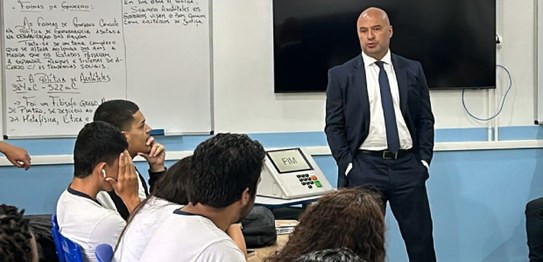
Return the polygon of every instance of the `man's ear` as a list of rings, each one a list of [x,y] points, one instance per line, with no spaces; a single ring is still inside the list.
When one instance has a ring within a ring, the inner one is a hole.
[[[99,162],[93,169],[93,175],[95,174],[99,174],[100,177],[104,176],[102,174],[102,170],[105,170],[107,166],[108,165],[104,162]]]
[[[241,199],[241,204],[244,205],[245,205],[249,204],[251,199],[251,195],[249,191],[249,188],[246,188],[242,193],[241,197],[240,201]]]
[[[125,131],[121,131],[123,135],[124,135],[127,140],[128,143],[130,143],[130,137]]]

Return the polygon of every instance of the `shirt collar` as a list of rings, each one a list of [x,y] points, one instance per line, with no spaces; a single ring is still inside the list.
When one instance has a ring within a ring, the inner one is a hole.
[[[80,191],[73,189],[70,187],[67,188],[68,193],[72,194],[73,195],[89,199],[93,201],[99,205],[102,206],[100,202],[99,202],[95,199],[88,195]]]
[[[362,51],[362,56],[364,63],[365,67],[367,67],[373,65],[377,60],[367,55],[363,52]],[[385,55],[380,61],[382,61],[386,64],[392,65],[391,58],[390,48]]]

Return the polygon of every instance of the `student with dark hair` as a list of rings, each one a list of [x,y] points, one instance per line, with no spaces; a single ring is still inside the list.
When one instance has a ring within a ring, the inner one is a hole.
[[[130,217],[125,228],[118,241],[114,256],[114,261],[139,261],[143,252],[150,238],[154,233],[160,224],[156,222],[163,221],[166,216],[187,203],[185,191],[186,178],[190,169],[190,162],[191,157],[185,157],[174,164],[156,183],[153,191],[149,197],[141,202],[134,213]]]
[[[265,154],[263,147],[256,141],[251,140],[248,136],[237,134],[219,134],[198,145],[194,152],[186,188],[189,204],[166,217],[150,240],[142,256],[141,261],[227,261],[231,262],[246,261],[243,253],[225,231],[233,224],[240,221],[248,214],[254,203],[257,186],[262,168]]]
[[[5,155],[5,156],[14,166],[19,168],[23,168],[27,171],[30,167],[31,163],[31,158],[26,150],[22,148],[9,144],[5,142],[0,142],[0,152]]]
[[[334,249],[328,249],[311,252],[307,254],[303,255],[292,262],[368,262],[361,258],[351,250],[346,248],[336,248]]]
[[[149,185],[152,188],[156,180],[164,173],[166,169],[164,165],[165,157],[165,149],[163,145],[156,142],[150,134],[151,128],[147,123],[143,114],[135,103],[127,100],[111,100],[103,103],[96,109],[94,116],[94,121],[104,121],[118,128],[125,136],[128,142],[128,146],[127,150],[131,158],[133,158],[138,155],[146,159],[149,165]],[[130,213],[124,203],[114,191],[99,193],[98,200],[106,207],[118,211],[126,221]],[[139,176],[138,187],[138,193],[141,199],[145,199],[150,191],[142,175],[136,170]]]
[[[73,241],[81,246],[86,261],[96,261],[94,250],[97,245],[103,243],[114,245],[126,223],[124,219],[117,212],[102,206],[96,198],[99,191],[114,191],[123,201],[129,212],[132,212],[141,201],[137,193],[138,179],[130,156],[126,150],[128,146],[126,138],[116,127],[104,122],[96,121],[85,125],[76,138],[74,150],[74,177],[67,190],[63,192],[58,201],[56,213],[60,232],[63,236]]]
[[[156,183],[153,191],[147,199],[142,201],[135,211],[130,217],[126,227],[120,237],[115,252],[114,257],[115,261],[139,261],[143,252],[147,245],[150,237],[154,234],[160,224],[156,221],[161,221],[175,210],[180,208],[188,203],[185,189],[186,183],[186,179],[189,175],[191,160],[191,155],[178,161],[168,169],[168,170]],[[232,225],[226,232],[236,243],[236,245],[246,252],[244,239],[239,226]]]
[[[353,188],[346,188],[326,194],[318,200],[316,204],[310,206],[301,216],[298,224],[284,247],[275,254],[267,258],[267,262],[290,262],[303,255],[314,251],[338,248],[348,248],[362,258],[369,262],[384,262],[385,256],[384,238],[385,226],[380,194],[369,189]]]
[[[35,262],[39,261],[36,241],[30,227],[28,219],[23,218],[24,210],[20,211],[15,207],[2,204],[0,206],[0,257],[2,262]]]

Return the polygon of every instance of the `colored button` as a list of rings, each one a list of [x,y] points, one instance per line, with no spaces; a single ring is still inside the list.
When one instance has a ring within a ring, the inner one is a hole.
[[[312,180],[318,180],[317,176],[313,175],[311,177]]]
[[[315,180],[317,181],[313,181],[316,187],[317,186],[319,188],[323,187],[322,186],[320,182],[321,181]]]

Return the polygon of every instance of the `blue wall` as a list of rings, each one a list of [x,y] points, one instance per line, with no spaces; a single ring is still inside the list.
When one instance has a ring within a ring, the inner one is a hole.
[[[526,237],[524,227],[524,209],[526,201],[543,195],[543,165],[539,159],[543,159],[543,149],[508,149],[506,150],[485,150],[436,152],[430,170],[430,178],[427,183],[434,224],[435,245],[439,261],[452,262],[489,261],[527,261]],[[72,165],[45,165],[34,166],[28,171],[7,167],[0,167],[0,202],[12,204],[26,209],[28,214],[46,214],[54,211],[57,198],[67,186],[72,176]],[[325,136],[320,131],[309,133],[294,133],[256,134],[250,135],[263,143],[265,147],[310,146],[326,146]],[[38,140],[12,140],[8,142],[25,147],[33,155],[71,154],[74,139],[40,139]],[[389,261],[407,261],[404,245],[392,215],[387,212],[387,241]],[[486,129],[456,129],[454,130],[436,130],[436,140],[440,142],[451,141],[486,141]],[[500,128],[500,140],[513,140],[542,139],[542,133],[539,127]],[[195,146],[208,136],[192,136],[188,137],[157,137],[171,151],[193,150]],[[336,185],[336,167],[332,156],[316,156],[315,159],[332,184]],[[146,170],[146,165],[140,162],[136,164],[141,171]]]

